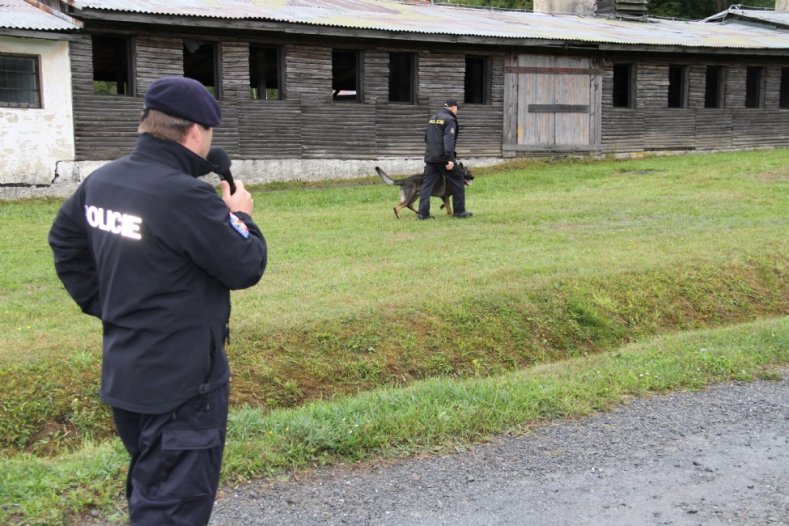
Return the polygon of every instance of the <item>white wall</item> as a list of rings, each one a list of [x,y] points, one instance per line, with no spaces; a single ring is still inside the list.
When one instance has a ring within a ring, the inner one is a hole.
[[[534,12],[550,14],[567,14],[590,15],[596,13],[596,0],[534,0],[533,7]]]
[[[0,107],[0,184],[48,184],[53,180],[56,161],[70,161],[74,159],[74,139],[70,65],[68,42],[62,41],[0,36],[0,53],[35,55],[40,57],[41,92],[42,108],[18,108]]]

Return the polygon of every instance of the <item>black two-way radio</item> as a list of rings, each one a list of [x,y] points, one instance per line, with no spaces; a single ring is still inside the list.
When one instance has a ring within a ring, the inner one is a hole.
[[[223,148],[215,146],[210,148],[206,160],[214,166],[213,171],[223,180],[227,181],[229,185],[231,195],[235,192],[236,188],[230,169],[232,162],[228,154]]]

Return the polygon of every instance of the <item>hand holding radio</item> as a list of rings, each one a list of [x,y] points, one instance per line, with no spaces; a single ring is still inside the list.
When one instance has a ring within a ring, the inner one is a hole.
[[[254,207],[254,202],[252,196],[244,187],[243,182],[239,181],[235,182],[230,171],[231,161],[225,150],[220,147],[213,147],[208,151],[207,160],[214,165],[214,172],[218,174],[221,180],[220,185],[223,200],[232,212],[243,212],[251,216]]]

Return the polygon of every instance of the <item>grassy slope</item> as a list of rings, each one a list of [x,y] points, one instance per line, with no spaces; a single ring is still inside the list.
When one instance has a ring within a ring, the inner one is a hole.
[[[614,349],[630,341],[662,333],[728,324],[789,313],[786,275],[789,171],[789,150],[643,159],[634,161],[533,163],[482,173],[468,193],[469,208],[477,214],[468,222],[441,217],[427,225],[408,216],[398,222],[390,212],[397,192],[381,184],[319,188],[264,190],[256,194],[256,219],[267,235],[271,251],[268,273],[258,287],[234,294],[232,362],[234,402],[271,409],[300,405],[309,400],[365,391],[384,385],[397,387],[435,376],[465,377],[498,375],[527,366]],[[99,323],[79,313],[56,282],[45,238],[58,201],[11,202],[0,205],[0,313],[0,443],[10,455],[17,447],[40,453],[61,453],[89,438],[100,439],[109,432],[107,411],[96,399],[100,346]]]
[[[396,457],[422,452],[437,452],[481,440],[496,433],[527,431],[530,425],[552,419],[588,415],[637,396],[677,389],[698,389],[714,381],[765,379],[777,377],[768,367],[789,365],[789,316],[720,329],[686,332],[654,338],[609,352],[539,366],[494,377],[461,380],[442,378],[419,381],[404,389],[385,388],[329,401],[313,402],[299,408],[277,410],[267,414],[251,407],[235,408],[231,413],[223,474],[225,483],[338,461],[357,461],[375,456]],[[86,443],[78,450],[47,459],[26,454],[0,460],[0,521],[4,524],[51,525],[72,523],[76,515],[92,508],[121,520],[123,513],[121,502],[127,457],[118,440],[98,444]]]

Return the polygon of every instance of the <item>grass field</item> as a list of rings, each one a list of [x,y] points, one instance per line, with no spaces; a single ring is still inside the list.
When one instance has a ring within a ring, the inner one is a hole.
[[[410,212],[398,221],[392,212],[397,190],[369,179],[352,185],[280,185],[257,189],[255,218],[266,235],[270,247],[269,267],[259,286],[233,294],[231,365],[234,409],[224,479],[232,481],[321,462],[412,453],[519,428],[533,420],[586,413],[647,391],[702,386],[711,381],[764,375],[764,367],[789,363],[789,288],[786,275],[789,258],[789,149],[618,161],[530,162],[479,171],[466,199],[475,217],[461,221],[442,216],[434,200],[435,221],[418,222]],[[0,451],[0,523],[55,524],[92,506],[109,511],[120,493],[125,457],[110,432],[109,412],[97,400],[100,352],[100,323],[79,313],[55,277],[45,236],[59,205],[58,199],[0,203]]]

